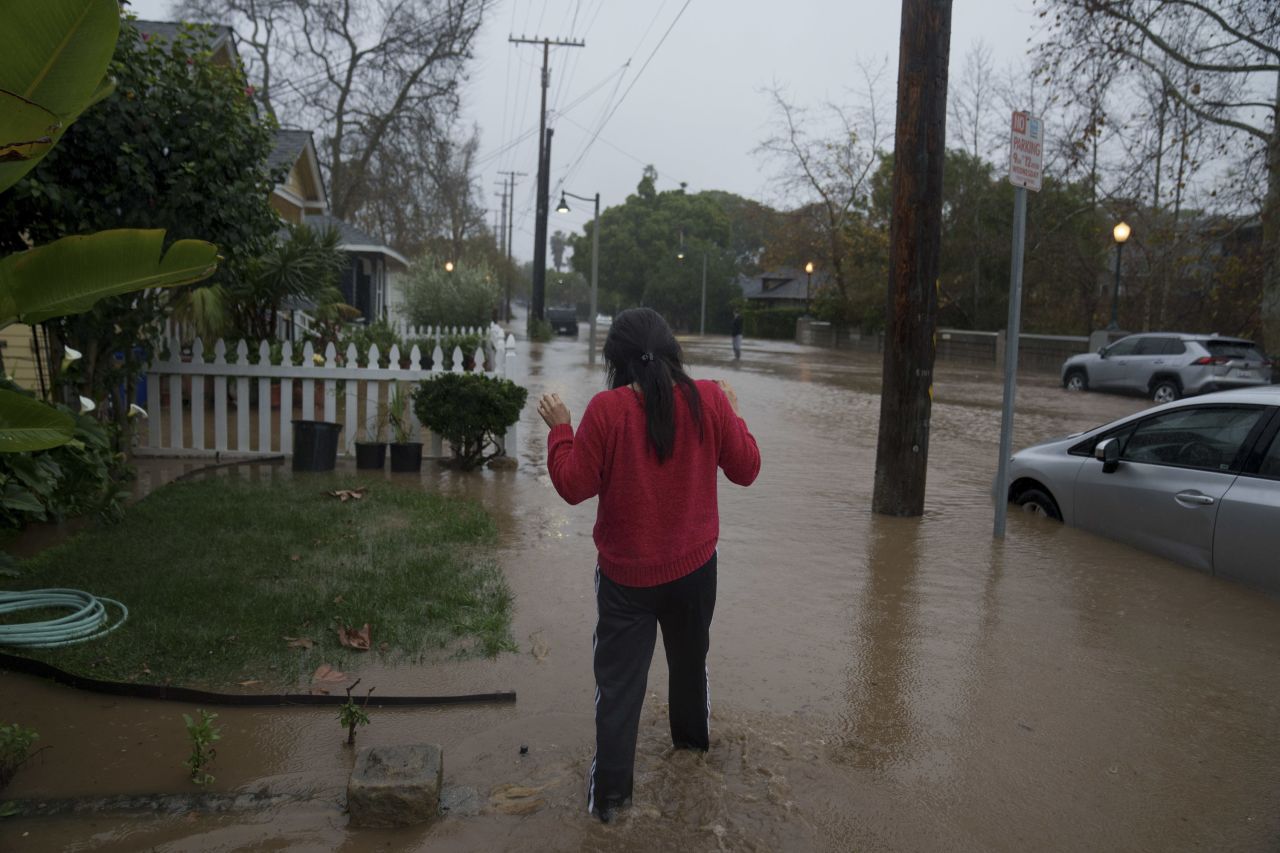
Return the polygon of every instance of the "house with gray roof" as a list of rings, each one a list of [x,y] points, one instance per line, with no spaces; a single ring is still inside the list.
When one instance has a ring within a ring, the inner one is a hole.
[[[809,300],[828,284],[828,276],[825,272],[816,271],[810,275],[799,269],[789,268],[780,268],[764,272],[754,277],[740,276],[739,282],[744,298],[748,304],[757,309],[776,308],[805,308]]]
[[[366,322],[393,318],[396,308],[401,301],[396,279],[399,274],[407,271],[410,264],[406,258],[374,236],[328,213],[307,215],[306,224],[318,230],[335,229],[340,237],[339,247],[349,255],[350,263],[340,281],[339,286],[347,303],[358,309]]]
[[[182,22],[155,21],[138,19],[132,22],[144,39],[155,38],[165,42],[172,43],[184,32],[192,28],[198,28],[208,33],[211,39],[211,59],[214,64],[229,66],[239,61],[239,55],[235,45],[234,32],[230,26],[214,24],[195,24]]]

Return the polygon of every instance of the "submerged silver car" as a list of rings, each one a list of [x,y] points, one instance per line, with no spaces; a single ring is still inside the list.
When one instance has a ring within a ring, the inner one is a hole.
[[[1010,461],[1008,500],[1023,508],[1120,541],[1211,573],[1280,592],[1280,406],[1280,385],[1261,388],[1218,392],[1161,405],[1085,432],[1030,447],[1015,454]]]
[[[1165,403],[1186,396],[1237,387],[1269,385],[1272,377],[1272,364],[1255,343],[1244,339],[1218,336],[1166,333],[1144,333],[1127,336],[1093,353],[1071,356],[1062,365],[1062,383],[1069,390],[1110,390],[1149,395],[1156,403]]]

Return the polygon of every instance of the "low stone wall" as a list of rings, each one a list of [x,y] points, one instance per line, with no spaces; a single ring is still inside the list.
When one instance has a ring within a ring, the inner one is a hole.
[[[1005,333],[940,328],[937,333],[936,350],[938,360],[999,367],[1003,365],[1005,350]],[[1019,341],[1019,371],[1057,373],[1064,360],[1072,355],[1090,351],[1090,338],[1082,336],[1064,336],[1021,334]],[[883,351],[884,333],[862,334],[859,330],[836,326],[832,323],[801,318],[797,321],[796,342],[807,345],[872,352]]]

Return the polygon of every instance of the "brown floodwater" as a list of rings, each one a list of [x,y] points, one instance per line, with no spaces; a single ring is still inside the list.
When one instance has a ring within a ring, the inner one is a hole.
[[[1000,418],[1000,376],[990,368],[938,365],[924,518],[888,519],[870,513],[878,409],[879,355],[750,342],[740,363],[732,362],[727,338],[685,341],[695,376],[731,380],[764,456],[760,479],[750,489],[722,486],[719,594],[709,662],[713,701],[711,750],[704,757],[671,750],[666,739],[664,658],[655,653],[638,749],[635,806],[617,823],[604,827],[585,814],[584,779],[593,749],[591,654],[594,502],[568,508],[545,475],[545,431],[530,404],[520,426],[518,470],[463,475],[428,467],[422,487],[476,498],[490,508],[502,530],[499,558],[515,595],[514,633],[521,651],[500,658],[360,671],[379,694],[518,691],[516,705],[420,710],[374,709],[360,745],[431,741],[444,746],[446,785],[479,793],[479,805],[422,830],[349,830],[342,807],[351,759],[332,709],[224,709],[213,791],[277,795],[267,806],[227,811],[170,806],[156,812],[143,800],[76,814],[0,820],[1,850],[886,850],[1275,850],[1280,848],[1280,601],[1111,542],[1021,513],[1011,516],[1006,540],[993,542],[990,496]],[[51,804],[77,797],[185,793],[183,705],[112,699],[0,672],[0,719],[37,727],[47,748],[19,773],[4,796]],[[1020,377],[1016,447],[1084,428],[1140,409],[1143,399],[1064,393],[1051,375]],[[587,364],[584,341],[523,345],[520,368],[532,395],[557,390],[578,415],[604,378]]]

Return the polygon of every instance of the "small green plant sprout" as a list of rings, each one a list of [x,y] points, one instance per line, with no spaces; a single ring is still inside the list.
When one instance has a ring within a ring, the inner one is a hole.
[[[221,739],[220,728],[213,725],[213,720],[217,718],[217,714],[208,712],[198,709],[199,721],[195,721],[187,714],[182,714],[192,745],[192,752],[185,763],[191,774],[191,781],[199,786],[214,782],[215,777],[207,772],[209,764],[215,759],[216,751],[212,744]]]
[[[16,772],[30,758],[30,747],[40,736],[34,731],[16,724],[0,725],[0,791],[6,786]]]
[[[389,419],[395,443],[404,444],[412,441],[413,433],[413,425],[410,415],[410,395],[402,391],[400,383],[395,381],[392,386],[391,394],[388,406],[389,412]]]
[[[389,421],[389,405],[381,402],[377,407],[375,415],[366,421],[366,440],[370,443],[379,443],[384,442]]]
[[[370,720],[365,709],[374,688],[370,687],[361,705],[356,704],[351,694],[353,689],[359,684],[361,679],[357,679],[354,683],[346,688],[347,700],[339,709],[339,720],[341,725],[347,728],[348,734],[347,745],[354,745],[356,729],[359,726],[369,725]]]

